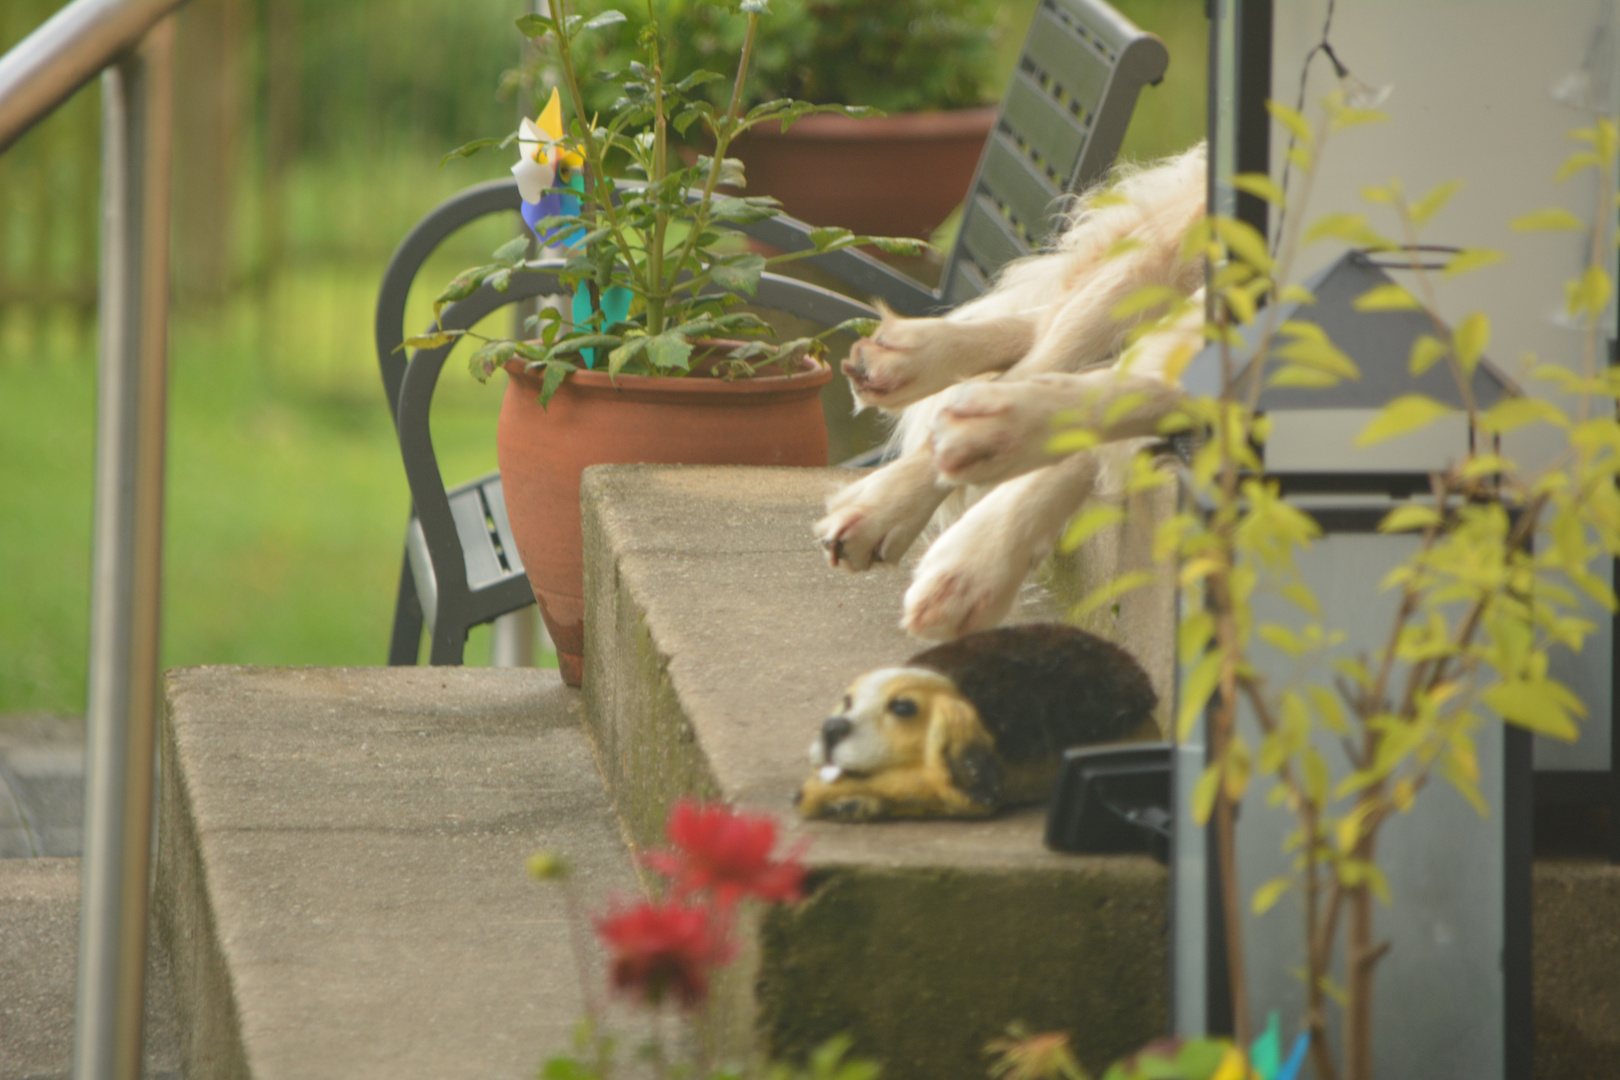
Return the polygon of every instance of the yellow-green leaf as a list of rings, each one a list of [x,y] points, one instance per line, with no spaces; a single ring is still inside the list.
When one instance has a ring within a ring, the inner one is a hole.
[[[1488,317],[1484,313],[1475,311],[1469,314],[1460,323],[1454,333],[1453,345],[1457,358],[1465,373],[1472,374],[1489,342],[1491,330]]]
[[[1422,225],[1443,207],[1462,186],[1462,182],[1458,180],[1449,180],[1441,183],[1427,193],[1409,208],[1409,213],[1415,224]]]
[[[1108,260],[1118,258],[1144,247],[1145,243],[1136,237],[1126,236],[1114,242],[1104,254],[1103,259]]]
[[[1444,404],[1424,395],[1411,394],[1401,396],[1385,406],[1356,438],[1355,445],[1359,447],[1371,445],[1384,440],[1416,431],[1454,410]]]
[[[1292,364],[1280,367],[1267,378],[1267,387],[1280,388],[1328,389],[1336,386],[1342,381],[1339,376],[1316,368]]]
[[[1203,656],[1187,676],[1183,684],[1181,706],[1177,720],[1178,741],[1185,742],[1195,726],[1218,682],[1220,655],[1219,651],[1211,651]]]
[[[1440,523],[1440,515],[1435,508],[1423,505],[1405,505],[1395,509],[1385,516],[1378,526],[1378,531],[1385,533],[1403,532],[1424,529]]]
[[[1325,371],[1343,378],[1354,379],[1359,378],[1359,370],[1351,359],[1323,335],[1299,336],[1274,350],[1277,356],[1288,361]],[[1291,322],[1284,325],[1283,333],[1287,332],[1288,326],[1301,324]]]
[[[1220,775],[1219,763],[1210,763],[1195,784],[1192,796],[1192,816],[1195,823],[1200,826],[1207,824],[1211,817],[1219,787]]]
[[[1233,254],[1258,270],[1269,273],[1272,263],[1264,239],[1252,225],[1234,218],[1218,217],[1213,220],[1215,232]]]
[[[1570,422],[1559,407],[1546,399],[1528,397],[1507,397],[1483,412],[1477,420],[1481,430],[1492,433],[1505,433],[1534,422],[1544,422],[1567,429]]]
[[[1349,727],[1345,718],[1342,705],[1337,695],[1331,689],[1318,685],[1312,685],[1306,689],[1316,711],[1322,722],[1332,733],[1340,735],[1348,733]]]
[[[1287,877],[1278,877],[1267,882],[1256,890],[1252,899],[1252,910],[1255,915],[1263,914],[1276,904],[1292,885],[1291,879]]]
[[[1060,543],[1061,550],[1065,552],[1073,552],[1087,539],[1106,528],[1123,521],[1125,516],[1122,509],[1103,503],[1095,503],[1074,517],[1067,526]]]
[[[1605,270],[1595,264],[1588,266],[1580,279],[1569,288],[1569,310],[1572,315],[1585,311],[1595,318],[1600,314],[1607,305],[1611,288],[1610,280]]]
[[[1407,290],[1399,284],[1389,283],[1374,288],[1356,298],[1353,304],[1355,310],[1363,312],[1398,310],[1416,310],[1421,308],[1419,301]]]
[[[1266,107],[1273,117],[1287,128],[1297,141],[1308,146],[1313,143],[1313,136],[1309,125],[1301,113],[1278,101],[1267,100]]]
[[[1296,284],[1291,284],[1284,287],[1281,291],[1279,298],[1282,303],[1298,303],[1304,305],[1313,305],[1317,302],[1315,295],[1303,286]]]
[[[1502,473],[1508,473],[1516,471],[1512,462],[1496,454],[1484,454],[1467,461],[1460,471],[1462,478],[1475,478]]]
[[[1415,377],[1420,376],[1446,355],[1446,345],[1430,334],[1422,334],[1415,340],[1411,349],[1409,361],[1409,372]]]
[[[1562,164],[1556,175],[1556,181],[1562,183],[1574,175],[1589,168],[1597,167],[1602,164],[1602,159],[1595,153],[1588,150],[1570,155]]]
[[[1183,620],[1178,630],[1178,655],[1182,664],[1189,664],[1196,658],[1201,657],[1213,635],[1214,627],[1214,619],[1212,614],[1206,611],[1197,611]]]
[[[1241,287],[1235,287],[1224,290],[1221,294],[1236,321],[1243,324],[1252,322],[1257,312],[1257,308],[1253,297]]]
[[[1151,285],[1138,288],[1115,305],[1110,314],[1114,320],[1121,321],[1131,317],[1180,300],[1183,296],[1178,291],[1166,286]]]
[[[1092,448],[1100,444],[1100,438],[1096,432],[1088,428],[1073,428],[1053,436],[1047,441],[1046,448],[1049,453],[1056,455],[1069,454]]]
[[[1245,173],[1236,175],[1232,181],[1234,187],[1276,205],[1283,205],[1286,200],[1281,188],[1265,173]]]
[[[1487,690],[1482,696],[1482,701],[1508,721],[1536,733],[1569,742],[1575,741],[1579,736],[1579,729],[1558,696],[1547,691],[1550,684],[1543,682],[1516,681],[1501,683]]]
[[[1510,223],[1510,227],[1517,231],[1578,231],[1586,228],[1586,224],[1569,211],[1561,207],[1549,207],[1535,211],[1516,219]]]
[[[1389,113],[1378,109],[1344,107],[1334,110],[1330,124],[1331,129],[1335,132],[1366,124],[1386,122],[1389,118]]]
[[[1461,251],[1451,259],[1442,273],[1442,277],[1448,279],[1500,262],[1506,257],[1503,253],[1495,249],[1475,248]]]
[[[1390,241],[1372,228],[1365,215],[1339,212],[1322,215],[1310,224],[1302,239],[1308,245],[1326,237],[1332,237],[1357,246],[1379,248],[1392,246]]]
[[[1291,629],[1281,624],[1268,623],[1262,625],[1258,632],[1261,639],[1291,657],[1298,657],[1306,651],[1307,647]]]
[[[1382,187],[1372,186],[1365,186],[1361,188],[1361,195],[1365,201],[1383,205],[1394,205],[1400,197],[1402,192],[1402,187],[1399,181],[1392,179],[1388,185]]]

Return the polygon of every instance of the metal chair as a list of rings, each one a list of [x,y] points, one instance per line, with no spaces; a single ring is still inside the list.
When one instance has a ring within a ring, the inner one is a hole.
[[[851,286],[880,299],[901,315],[926,315],[953,308],[984,293],[1003,265],[1038,249],[1058,222],[1064,195],[1081,191],[1102,177],[1115,161],[1142,87],[1160,83],[1170,59],[1163,43],[1099,0],[1041,0],[966,200],[958,234],[936,291],[869,260],[855,259],[853,251],[810,260]],[[788,252],[810,248],[807,227],[793,219],[781,218],[748,226],[750,236]]]
[[[468,629],[535,602],[508,524],[498,472],[446,490],[428,428],[431,403],[442,368],[454,344],[402,354],[404,303],[412,279],[430,253],[457,228],[492,213],[518,210],[516,182],[506,180],[478,186],[452,197],[428,215],[404,241],[385,274],[377,311],[376,346],[414,506],[407,531],[389,659],[391,665],[415,664],[423,629],[428,631],[432,664],[461,664]],[[875,314],[869,306],[805,282],[765,273],[751,302],[757,307],[787,313],[825,326]],[[567,291],[558,276],[562,262],[548,262],[514,275],[504,294],[486,286],[444,310],[440,324],[446,329],[467,329],[503,306]]]
[[[859,251],[845,250],[805,259],[853,289],[882,300],[902,315],[925,315],[948,309],[984,293],[1002,265],[1037,249],[1055,223],[1062,196],[1091,184],[1113,164],[1142,86],[1159,82],[1169,60],[1162,41],[1140,30],[1100,0],[1042,0],[965,204],[961,228],[936,291]],[[467,630],[534,602],[508,526],[498,473],[445,490],[426,423],[433,390],[450,346],[403,355],[405,302],[411,284],[427,257],[455,230],[488,214],[519,210],[516,184],[505,179],[470,188],[441,204],[416,226],[397,250],[382,279],[374,334],[385,390],[394,416],[414,506],[407,533],[388,663],[415,664],[423,628],[429,632],[431,664],[461,664]],[[758,305],[800,315],[825,325],[876,312],[864,305],[806,283],[767,274],[756,298]],[[537,270],[514,276],[510,291],[500,295],[487,287],[444,311],[445,328],[465,328],[505,304],[560,291],[553,271]],[[752,238],[789,253],[811,248],[810,226],[785,216],[742,227]],[[845,464],[877,464],[877,451]]]

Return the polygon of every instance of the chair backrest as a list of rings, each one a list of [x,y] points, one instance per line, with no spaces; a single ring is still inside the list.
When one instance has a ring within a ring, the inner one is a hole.
[[[443,241],[462,227],[488,215],[508,211],[516,215],[521,210],[521,199],[514,181],[505,178],[470,187],[443,201],[422,219],[399,245],[383,275],[374,320],[374,340],[389,408],[398,426],[400,388],[411,356],[400,347],[407,335],[404,323],[409,290],[424,263]],[[522,224],[514,217],[514,227]]]
[[[1103,175],[1116,157],[1142,86],[1159,82],[1169,61],[1163,42],[1138,28],[1100,0],[1041,0],[964,209],[960,230],[942,279],[941,298],[951,308],[984,293],[1000,267],[1039,248],[1049,234],[1063,194],[1080,191]]]

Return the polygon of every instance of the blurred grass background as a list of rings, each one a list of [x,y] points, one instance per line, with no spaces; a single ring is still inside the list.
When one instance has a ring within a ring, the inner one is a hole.
[[[163,663],[374,664],[384,661],[409,499],[370,344],[372,307],[383,266],[407,228],[442,198],[465,185],[505,174],[506,156],[487,155],[438,167],[443,152],[472,138],[511,130],[515,106],[494,94],[520,43],[510,24],[525,0],[192,0],[180,16]],[[90,87],[0,158],[0,711],[80,712],[84,708],[95,398],[95,272],[99,147],[98,94]],[[1204,126],[1205,23],[1202,0],[1116,0],[1116,7],[1166,40],[1173,60],[1164,84],[1143,94],[1126,141],[1126,156],[1152,158],[1198,139]],[[493,469],[498,386],[480,386],[450,370],[436,397],[434,424],[442,471],[451,483]],[[422,278],[440,283],[505,240],[508,225],[494,220],[455,239]],[[53,0],[8,0],[0,9],[0,49],[10,48],[56,9]],[[1001,81],[1009,75],[1037,0],[1012,0],[1000,7]],[[469,663],[488,657],[487,627],[468,641]],[[426,325],[431,295],[413,296],[410,325]]]

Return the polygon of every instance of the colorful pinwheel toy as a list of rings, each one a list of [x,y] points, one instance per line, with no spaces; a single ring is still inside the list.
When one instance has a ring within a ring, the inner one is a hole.
[[[562,228],[540,229],[540,223],[548,218],[577,215],[581,208],[580,195],[584,193],[583,156],[563,139],[560,93],[555,88],[537,121],[522,119],[519,135],[519,161],[510,169],[519,186],[523,218],[543,246],[570,245],[579,231],[568,233]],[[603,329],[628,318],[632,294],[624,287],[614,286],[602,291],[599,301]],[[572,300],[571,317],[578,326],[591,321],[592,307],[588,285],[580,284]],[[587,367],[594,367],[595,349],[581,349]]]

